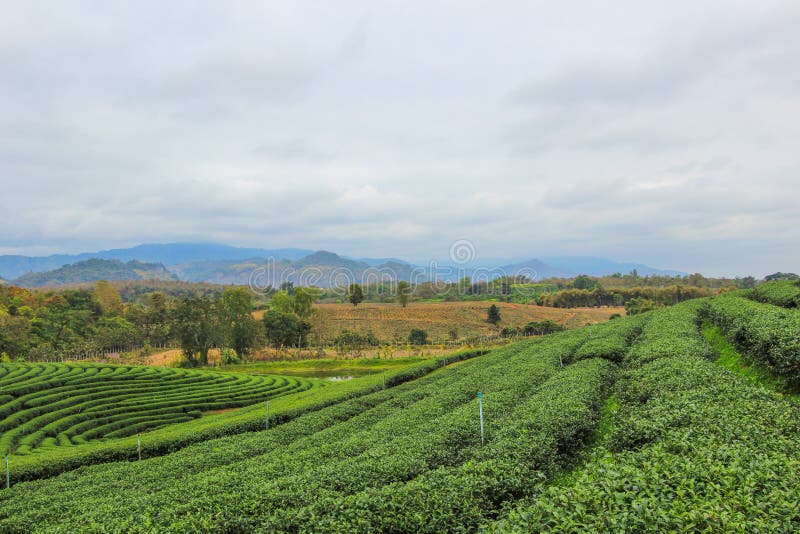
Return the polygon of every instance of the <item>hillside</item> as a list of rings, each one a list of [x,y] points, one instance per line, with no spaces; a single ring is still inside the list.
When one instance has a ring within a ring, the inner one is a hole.
[[[142,435],[144,460],[111,462],[72,470],[81,465],[117,459],[136,459],[135,441],[64,447],[12,459],[11,465],[29,478],[48,477],[0,491],[0,531],[80,531],[90,525],[118,531],[437,532],[462,531],[523,532],[554,531],[797,531],[800,525],[796,507],[800,473],[800,412],[795,389],[800,375],[800,316],[796,310],[753,301],[743,292],[692,301],[637,316],[512,344],[456,365],[443,365],[373,390],[361,381],[348,398],[337,385],[280,398],[278,414],[295,402],[303,409],[260,432],[247,432],[263,422],[263,406],[184,424]],[[786,380],[781,386],[752,375],[739,376],[734,359]],[[190,437],[214,435],[214,428],[224,429],[225,436],[191,445]],[[329,404],[318,402],[331,391]]]
[[[52,270],[38,273],[29,273],[13,280],[13,284],[22,287],[36,287],[86,283],[101,280],[115,281],[136,280],[174,280],[175,276],[166,269],[162,264],[152,263],[146,263],[134,260],[124,263],[118,260],[89,259]]]
[[[431,303],[411,303],[405,308],[395,304],[363,303],[357,307],[347,304],[315,304],[316,315],[312,320],[314,332],[320,334],[324,339],[331,340],[345,329],[365,334],[370,331],[383,341],[406,341],[412,328],[420,328],[426,331],[432,341],[442,341],[450,339],[452,331],[460,339],[496,335],[499,330],[486,322],[488,302],[435,302]],[[614,313],[624,315],[624,308],[589,308],[561,309],[522,304],[516,304],[497,302],[502,320],[499,327],[523,327],[526,323],[550,320],[569,328],[573,328],[605,321]]]
[[[332,252],[293,248],[267,249],[236,247],[211,243],[172,243],[168,244],[143,244],[132,247],[74,254],[61,254],[42,256],[0,255],[0,278],[13,279],[31,273],[45,272],[90,259],[118,260],[122,262],[135,261],[163,264],[182,281],[228,284],[247,284],[252,277],[266,277],[280,285],[281,280],[300,284],[314,279],[319,287],[330,287],[333,278],[345,270],[349,281],[362,282],[371,279],[386,278],[421,281],[434,279],[454,282],[464,276],[486,277],[486,273],[526,274],[537,279],[552,277],[572,277],[580,274],[605,275],[637,269],[640,275],[677,273],[677,271],[664,271],[640,264],[616,262],[599,258],[572,257],[546,259],[532,259],[503,265],[500,260],[482,259],[480,263],[450,266],[447,262],[436,262],[437,272],[433,273],[427,261],[417,265],[394,258],[364,258],[354,259]]]
[[[0,275],[8,279],[16,278],[27,273],[48,271],[67,265],[91,259],[119,260],[124,262],[135,260],[150,263],[160,263],[167,265],[210,260],[241,260],[254,257],[268,257],[298,259],[311,253],[311,250],[290,248],[275,249],[244,248],[212,243],[171,243],[169,244],[143,244],[132,247],[71,254],[57,254],[45,256],[0,255]]]

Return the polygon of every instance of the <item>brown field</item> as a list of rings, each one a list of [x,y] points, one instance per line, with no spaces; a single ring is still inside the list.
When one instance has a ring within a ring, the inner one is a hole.
[[[405,345],[411,328],[420,328],[426,331],[432,344],[438,344],[450,340],[450,330],[456,329],[459,340],[496,336],[503,327],[524,326],[527,322],[551,320],[568,328],[574,328],[605,321],[613,314],[626,315],[623,307],[593,308],[553,308],[531,305],[496,302],[502,318],[498,329],[486,322],[487,309],[492,302],[437,302],[433,303],[411,303],[405,308],[395,304],[365,303],[355,307],[349,304],[315,304],[310,343],[315,348],[301,349],[262,349],[250,356],[249,360],[298,359],[337,357],[371,357],[394,358],[417,356],[431,357],[443,355],[456,350],[456,346],[429,346],[421,349]],[[328,345],[344,328],[364,334],[371,330],[381,342],[401,342],[400,346],[363,349],[345,354],[338,353],[334,348],[318,349],[319,345]],[[147,356],[144,364],[162,366],[174,365],[183,358],[179,349],[170,349]],[[219,363],[219,350],[213,349],[208,356],[212,365]],[[260,320],[264,312],[254,312],[254,317]],[[493,345],[503,340],[485,340]]]
[[[427,332],[431,342],[449,340],[451,328],[456,330],[459,339],[481,336],[497,335],[498,329],[486,322],[487,309],[492,302],[438,302],[434,303],[410,303],[406,309],[397,304],[363,303],[356,307],[349,304],[316,304],[312,321],[312,343],[331,342],[344,328],[364,334],[371,330],[381,341],[406,341],[411,328],[421,328]],[[505,303],[497,302],[501,317],[499,328],[507,326],[522,326],[529,322],[549,320],[573,328],[605,321],[613,314],[625,315],[625,308],[552,308],[533,305]],[[256,318],[263,316],[263,312],[258,312]],[[322,339],[313,339],[317,335]]]

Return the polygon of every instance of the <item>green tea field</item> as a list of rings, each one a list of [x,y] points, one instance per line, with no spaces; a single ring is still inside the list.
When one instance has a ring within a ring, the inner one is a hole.
[[[10,455],[11,487],[0,492],[0,530],[7,532],[142,531],[380,532],[681,531],[796,531],[800,526],[800,410],[795,393],[800,375],[800,314],[781,297],[771,301],[749,291],[735,291],[584,328],[511,344],[484,354],[457,354],[448,362],[430,359],[393,372],[387,384],[381,375],[368,375],[342,384],[318,386],[311,381],[242,383],[241,388],[303,389],[275,399],[275,422],[265,431],[262,406],[162,427],[146,435],[155,443],[141,461],[131,455],[132,445],[102,430],[89,435],[106,441],[74,445],[73,423],[20,431],[33,418],[5,419],[3,444],[33,449],[31,455]],[[27,376],[22,367],[6,369],[2,384],[7,389],[14,376]],[[54,422],[68,418],[50,394],[51,414]],[[41,370],[69,377],[87,372],[68,367]],[[3,389],[5,406],[23,393]],[[121,436],[134,431],[136,422],[120,425]],[[219,406],[231,401],[215,384]],[[154,426],[161,425],[155,406],[149,413]],[[86,448],[107,447],[102,451],[77,453]],[[37,389],[35,399],[49,397]]]

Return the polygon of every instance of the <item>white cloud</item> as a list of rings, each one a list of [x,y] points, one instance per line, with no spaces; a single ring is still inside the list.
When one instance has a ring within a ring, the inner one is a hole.
[[[568,253],[600,255],[682,269],[734,274],[799,269],[800,220],[797,142],[800,137],[800,32],[800,8],[790,1],[708,1],[663,4],[564,2],[458,3],[335,2],[200,4],[188,2],[118,4],[25,2],[5,7],[0,24],[0,203],[4,216],[0,252],[76,251],[151,241],[215,240],[244,245],[325,248],[356,256],[445,257],[451,241],[468,236],[483,256],[519,257]]]

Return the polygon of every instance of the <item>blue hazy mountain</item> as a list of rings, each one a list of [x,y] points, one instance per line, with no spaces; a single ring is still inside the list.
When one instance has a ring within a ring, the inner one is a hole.
[[[270,249],[238,247],[212,243],[172,243],[168,244],[144,244],[132,247],[69,255],[63,254],[37,257],[33,256],[10,255],[0,256],[0,279],[15,280],[29,273],[43,273],[91,259],[112,260],[123,262],[136,261],[163,265],[180,280],[235,284],[246,283],[254,269],[261,268],[269,263],[281,268],[304,269],[317,266],[325,273],[346,269],[357,274],[395,272],[398,279],[421,281],[425,279],[456,280],[462,276],[498,276],[497,271],[513,274],[525,274],[540,279],[552,277],[570,277],[582,274],[601,276],[618,272],[627,273],[635,269],[641,275],[683,275],[680,271],[657,269],[643,264],[628,262],[618,262],[602,258],[585,256],[561,257],[541,257],[537,259],[517,260],[482,259],[480,263],[452,267],[451,271],[437,276],[430,272],[431,265],[417,265],[395,258],[353,258],[326,251],[315,251],[299,248]]]
[[[654,268],[644,264],[628,262],[617,262],[599,257],[585,256],[549,257],[545,256],[539,259],[552,267],[568,272],[572,276],[580,274],[595,276],[600,276],[618,273],[627,274],[636,269],[639,275],[646,276],[655,275],[682,276],[687,274],[676,270]]]
[[[177,280],[176,276],[165,268],[162,263],[151,263],[132,260],[126,262],[96,258],[89,259],[65,265],[56,269],[37,273],[28,273],[12,281],[14,285],[26,287],[56,286],[86,283],[101,280],[115,281],[132,280]]]
[[[54,270],[67,265],[91,259],[119,260],[125,262],[133,260],[171,265],[198,261],[243,260],[250,258],[270,258],[296,260],[313,253],[312,250],[296,248],[268,249],[236,247],[211,243],[171,243],[169,244],[144,244],[132,247],[74,254],[59,254],[44,256],[0,255],[0,277],[11,280],[30,272],[34,273]]]

